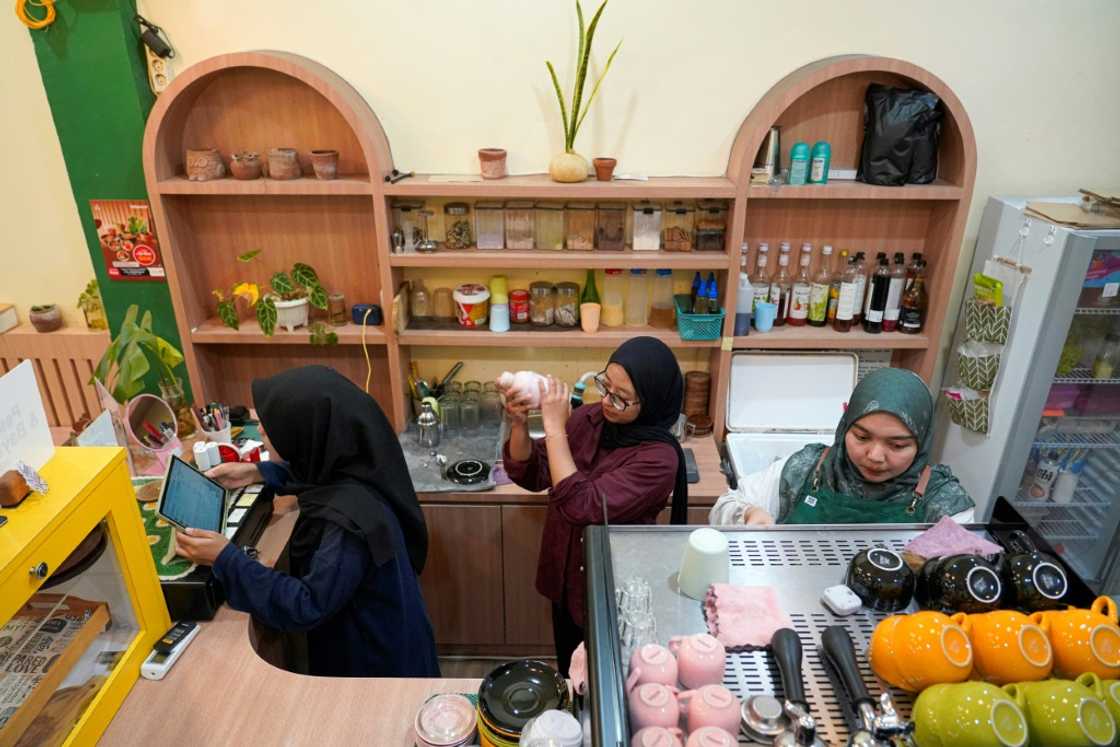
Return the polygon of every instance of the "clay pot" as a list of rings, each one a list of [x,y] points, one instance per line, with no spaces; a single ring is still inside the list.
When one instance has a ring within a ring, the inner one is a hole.
[[[588,176],[588,164],[585,158],[575,152],[564,152],[556,155],[551,161],[549,167],[549,174],[554,181],[564,183],[573,183],[585,181]]]
[[[478,151],[480,163],[480,170],[481,176],[485,179],[501,179],[507,176],[506,160],[507,154],[506,150],[499,148],[483,148]]]
[[[337,176],[339,154],[337,150],[329,149],[320,149],[310,151],[311,160],[314,172],[317,178],[321,180],[334,180]]]
[[[274,148],[269,150],[268,159],[268,177],[277,180],[287,180],[299,178],[303,175],[300,166],[296,149],[292,148]]]
[[[235,153],[231,156],[230,171],[233,177],[240,180],[251,180],[259,178],[262,172],[262,165],[259,156],[256,152],[246,151]]]
[[[37,332],[43,333],[52,332],[61,328],[63,325],[61,310],[54,304],[49,304],[45,305],[36,305],[31,307],[29,315],[29,319]]]
[[[593,159],[593,164],[598,181],[608,182],[612,180],[614,169],[617,163],[617,159],[600,157]]]
[[[208,149],[187,149],[185,161],[188,179],[192,181],[206,181],[224,177],[226,172],[224,163],[218,150],[212,148]]]

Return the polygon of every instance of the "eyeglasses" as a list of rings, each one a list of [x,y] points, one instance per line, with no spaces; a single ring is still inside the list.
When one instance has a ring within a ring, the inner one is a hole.
[[[594,382],[599,393],[613,408],[619,411],[624,411],[630,407],[640,404],[640,401],[629,401],[622,398],[610,391],[606,377],[606,371],[602,371],[594,377]]]

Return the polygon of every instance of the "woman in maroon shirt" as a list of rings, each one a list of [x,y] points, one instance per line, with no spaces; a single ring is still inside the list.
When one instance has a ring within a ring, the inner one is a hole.
[[[510,434],[504,448],[504,468],[514,482],[528,490],[549,490],[548,510],[542,537],[536,584],[537,590],[552,601],[555,644],[559,669],[566,677],[572,653],[582,639],[586,605],[583,540],[583,527],[595,524],[653,524],[672,493],[672,523],[686,523],[687,497],[683,452],[670,431],[682,408],[683,382],[678,363],[669,348],[655,338],[639,337],[622,344],[612,355],[606,369],[595,378],[603,401],[570,411],[568,385],[549,377],[547,391],[542,386],[541,409],[546,438],[535,441],[528,436],[526,400],[506,395],[506,410],[510,420]]]

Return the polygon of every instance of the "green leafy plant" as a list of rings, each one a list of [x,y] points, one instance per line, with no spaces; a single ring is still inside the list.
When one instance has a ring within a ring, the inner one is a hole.
[[[257,307],[260,299],[259,284],[243,281],[231,287],[228,298],[219,288],[212,291],[213,295],[218,299],[217,312],[219,319],[227,326],[235,330],[239,329],[239,313],[237,307],[237,299],[242,299],[246,301],[250,309]],[[242,254],[237,257],[237,261],[241,263],[249,263],[262,252],[259,248]]]
[[[546,66],[550,75],[559,103],[565,139],[565,152],[572,153],[578,131],[598,92],[601,84],[621,46],[621,39],[610,54],[602,71],[595,82],[586,104],[583,103],[583,95],[592,43],[600,19],[608,0],[601,4],[586,26],[581,5],[577,0],[576,9],[579,31],[579,38],[576,62],[576,72],[569,110],[554,67],[550,61],[546,61]]]
[[[117,333],[96,367],[93,378],[100,381],[112,394],[117,401],[124,403],[144,390],[144,380],[150,371],[155,370],[161,383],[172,384],[178,381],[173,370],[183,362],[182,353],[172,344],[152,331],[152,313],[146,310],[141,317],[138,305],[132,305],[128,309]]]
[[[310,336],[310,343],[314,345],[333,345],[338,343],[338,335],[325,323],[320,321],[311,324],[309,328]]]
[[[257,318],[262,330],[267,335],[274,334],[277,318],[275,303],[277,299],[287,301],[306,298],[311,305],[322,310],[326,310],[328,301],[327,291],[322,287],[315,269],[304,263],[295,263],[290,272],[274,272],[269,284],[272,292],[266,294],[257,305]]]

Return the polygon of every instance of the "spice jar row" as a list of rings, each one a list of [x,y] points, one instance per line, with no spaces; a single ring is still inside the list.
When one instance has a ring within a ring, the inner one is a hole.
[[[442,207],[444,237],[442,244],[430,240],[428,220],[433,214],[422,201],[399,201],[393,204],[394,228],[392,245],[395,252],[476,249],[483,250],[582,250],[623,251],[629,245],[635,251],[725,251],[728,207],[726,202],[717,200],[624,203],[616,202],[593,203],[581,202],[558,203],[511,200],[512,201],[449,202]]]

